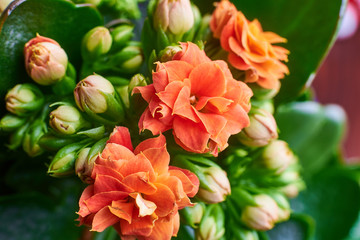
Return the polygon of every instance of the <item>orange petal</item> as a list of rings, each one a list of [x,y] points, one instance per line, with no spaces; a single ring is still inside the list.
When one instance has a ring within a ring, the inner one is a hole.
[[[156,204],[143,198],[141,194],[137,193],[133,193],[132,192],[131,197],[135,199],[135,203],[138,208],[139,212],[139,217],[152,216],[157,207]]]
[[[111,213],[121,219],[123,219],[130,223],[130,225],[132,220],[132,216],[134,205],[134,203],[130,203],[121,201],[112,201],[111,206],[109,206],[109,209]]]
[[[138,144],[139,145],[135,148],[134,152],[136,155],[143,151],[147,149],[156,148],[161,148],[165,146],[166,144],[166,138],[161,133],[158,137],[152,138],[147,139]]]
[[[193,173],[190,171],[186,169],[178,168],[179,167],[170,166],[169,168],[169,172],[171,176],[175,176],[176,177],[182,182],[183,188],[188,197],[194,197],[198,191],[200,182],[199,181],[198,177]]]
[[[174,220],[172,217],[171,219],[167,221],[160,219],[155,222],[155,225],[150,235],[144,238],[139,238],[139,240],[169,240],[173,236],[174,230]]]
[[[134,192],[132,191],[134,190],[127,186],[119,180],[111,176],[106,175],[102,175],[98,174],[95,179],[94,186],[94,192],[95,194],[103,192],[117,191],[126,192]]]
[[[108,140],[107,143],[115,143],[124,146],[130,150],[131,151],[133,151],[133,148],[130,135],[128,128],[124,127],[117,127],[119,126],[115,127]]]
[[[239,70],[246,70],[250,68],[251,66],[245,62],[243,58],[240,57],[232,52],[230,52],[228,56],[228,60],[232,66]]]
[[[203,125],[202,123],[195,123],[192,121],[179,117],[175,117],[174,120],[173,126],[174,134],[178,139],[183,144],[187,147],[193,151],[198,152],[204,152],[206,148],[210,135],[206,130]]]
[[[171,114],[181,116],[194,122],[199,122],[199,120],[190,104],[190,91],[189,87],[185,86],[186,87],[183,87],[179,93],[178,98],[177,98],[173,108],[173,113]]]
[[[177,53],[173,58],[173,60],[179,60],[184,61],[191,64],[191,65],[196,66],[202,63],[211,61],[206,55],[204,51],[200,49],[197,45],[191,42],[186,42],[188,43],[180,43],[181,47],[182,47],[183,51]]]
[[[155,177],[154,169],[153,168],[149,160],[139,154],[138,154],[135,159],[134,159],[130,161],[121,169],[120,168],[120,173],[125,177],[132,174],[140,172],[145,172],[149,174],[149,178],[151,182],[154,181]]]
[[[153,84],[149,85],[140,87],[136,87],[134,88],[132,93],[134,94],[136,93],[140,93],[144,100],[148,102],[150,102],[152,98],[155,94],[155,89],[153,85]]]
[[[84,217],[90,214],[91,213],[88,208],[85,202],[88,199],[94,194],[94,189],[93,185],[89,185],[89,186],[85,188],[79,200],[79,206],[80,208],[78,213],[76,213],[82,217]]]
[[[220,41],[221,45],[224,50],[229,52],[231,50],[228,41],[231,36],[235,37],[235,31],[234,27],[235,21],[235,17],[234,17],[230,19],[223,29],[222,33],[221,34]]]
[[[132,220],[131,224],[124,220],[120,220],[120,225],[121,235],[127,236],[126,235],[134,236],[134,235],[138,238],[142,237],[140,236],[146,237],[150,235],[154,226],[154,222],[155,222],[157,218],[153,216],[138,217],[138,209],[136,208],[135,207],[132,216]]]
[[[169,83],[173,82],[174,81],[184,81],[184,79],[188,78],[191,71],[192,71],[193,67],[192,65],[185,61],[180,61],[175,60],[164,63],[163,64],[164,68],[166,71],[168,75],[168,79]]]
[[[138,124],[140,131],[147,129],[151,131],[153,135],[156,135],[169,129],[170,129],[170,126],[169,126],[162,121],[161,119],[155,118],[152,116],[150,111],[147,107],[141,116],[141,117]]]
[[[125,146],[114,143],[107,143],[101,155],[102,158],[109,160],[119,160],[123,159],[127,160],[131,159],[135,157],[134,153],[126,147]]]
[[[96,194],[91,197],[84,202],[87,206],[89,210],[93,213],[95,213],[104,207],[108,205],[113,201],[120,200],[122,200],[128,197],[128,193],[117,191],[113,191],[111,192],[105,192]]]
[[[136,192],[138,192],[146,194],[151,194],[155,193],[157,189],[156,189],[155,185],[150,182],[149,179],[149,174],[144,172],[140,172],[136,173],[129,175],[123,179],[123,183],[130,187]]]
[[[284,38],[273,32],[263,32],[263,36],[267,39],[268,42],[272,44],[273,43],[286,43],[287,41],[288,40]]]
[[[115,169],[112,167],[102,165],[95,163],[94,166],[94,168],[92,172],[92,178],[96,179],[96,175],[107,175],[112,177],[121,181],[124,177]]]
[[[93,219],[91,232],[92,231],[95,231],[100,232],[104,231],[106,228],[118,222],[119,220],[120,219],[116,216],[110,211],[108,206],[106,206],[96,213]]]
[[[157,93],[157,95],[161,101],[171,108],[173,108],[176,100],[178,97],[180,90],[184,87],[184,83],[179,81],[174,81],[176,82],[172,82],[167,85],[164,91]]]
[[[151,195],[145,195],[144,198],[149,201],[154,202],[157,207],[155,211],[156,215],[160,217],[164,217],[172,213],[175,208],[176,204],[175,203],[176,201],[175,196],[170,189],[170,188],[165,185],[160,183],[156,183],[155,185],[157,189],[156,193]]]
[[[160,148],[152,148],[144,150],[142,153],[151,163],[155,172],[159,175],[167,173],[170,160],[170,156],[168,152],[167,151],[166,146],[164,146]]]
[[[197,116],[198,116],[205,127],[207,132],[212,136],[210,137],[216,137],[222,130],[225,126],[227,121],[224,117],[218,114],[208,113],[204,113],[196,111]]]
[[[224,94],[226,86],[226,79],[224,74],[220,66],[213,62],[207,62],[201,64],[194,68],[194,69],[191,73],[189,78],[191,82],[191,94],[195,94],[197,96],[209,96],[207,97],[221,96]]]
[[[186,193],[184,192],[183,185],[180,179],[174,176],[170,176],[166,175],[167,176],[159,176],[157,179],[157,181],[162,183],[169,187],[173,193],[175,197],[176,201],[180,201],[182,198],[187,197]]]
[[[152,73],[152,78],[154,87],[156,92],[159,92],[164,90],[165,88],[169,83],[168,76],[166,71],[163,65],[159,62],[157,62],[157,67],[156,71]]]

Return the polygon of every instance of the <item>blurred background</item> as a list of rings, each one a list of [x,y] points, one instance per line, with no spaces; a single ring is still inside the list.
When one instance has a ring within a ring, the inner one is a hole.
[[[360,162],[360,99],[360,34],[360,0],[350,0],[339,32],[339,36],[328,56],[320,68],[320,70],[314,80],[313,85],[316,95],[316,99],[323,104],[334,103],[341,105],[346,111],[348,118],[348,125],[347,134],[344,140],[344,153],[349,162]]]

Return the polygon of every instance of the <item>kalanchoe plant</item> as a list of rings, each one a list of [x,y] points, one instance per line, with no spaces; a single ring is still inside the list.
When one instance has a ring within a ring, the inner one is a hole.
[[[192,240],[241,240],[246,239],[263,240],[276,231],[277,224],[294,219],[310,225],[311,218],[297,215],[289,200],[300,195],[305,187],[301,155],[298,148],[307,144],[296,142],[306,138],[304,131],[289,139],[290,129],[282,135],[278,113],[281,108],[274,99],[291,68],[287,66],[291,34],[282,27],[274,27],[280,34],[263,30],[259,20],[248,21],[248,16],[257,17],[272,30],[272,21],[264,21],[259,6],[250,11],[248,7],[263,3],[265,9],[273,4],[263,0],[237,2],[224,0],[214,4],[207,1],[173,0],[153,0],[142,3],[147,10],[143,25],[127,19],[114,19],[120,17],[138,17],[137,0],[75,0],[79,3],[90,3],[92,12],[99,17],[96,7],[102,14],[106,24],[87,24],[82,22],[75,31],[64,31],[65,40],[54,27],[50,30],[45,26],[58,26],[63,20],[48,18],[43,30],[34,25],[19,35],[26,39],[15,52],[24,53],[21,68],[25,77],[14,84],[5,97],[6,114],[0,119],[0,132],[10,136],[8,147],[12,150],[21,149],[35,159],[17,158],[25,160],[16,165],[30,167],[13,178],[6,172],[6,181],[0,181],[0,189],[8,183],[13,184],[5,191],[14,191],[26,183],[29,174],[33,183],[41,182],[42,193],[69,205],[60,209],[52,200],[49,212],[56,211],[57,223],[62,224],[62,216],[75,198],[78,203],[70,212],[71,226],[64,231],[64,239],[115,239],[117,233],[121,239],[158,240],[169,240],[173,237]],[[74,16],[84,9],[64,0],[27,0],[16,3],[26,7],[32,17],[45,6],[48,10],[53,5],[76,9]],[[0,73],[3,73],[2,45],[3,41],[2,28],[8,24],[4,14],[0,19]],[[72,227],[76,207],[79,224],[88,226],[70,236],[65,232]],[[77,177],[51,182],[35,176],[37,172],[45,173],[44,164],[50,177],[62,178],[77,175]],[[307,126],[323,126],[327,133],[334,129],[334,120]],[[302,125],[304,114],[287,124]],[[18,31],[17,25],[8,34],[17,42],[18,36],[11,33]],[[331,172],[314,179],[321,182],[322,178],[333,176]],[[279,21],[293,31],[297,23],[288,26],[286,21]],[[1,168],[12,164],[10,157],[8,162],[0,162]],[[69,40],[79,32],[81,36],[69,44]],[[211,15],[205,13],[210,6],[214,8]],[[36,225],[40,235],[43,228]],[[284,1],[279,6],[292,4]],[[6,14],[12,14],[13,5]],[[34,169],[38,162],[42,168]],[[27,203],[22,208],[27,213]],[[286,12],[279,8],[276,12]]]

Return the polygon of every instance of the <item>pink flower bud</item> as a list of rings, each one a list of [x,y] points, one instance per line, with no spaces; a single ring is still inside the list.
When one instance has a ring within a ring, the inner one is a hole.
[[[276,202],[269,196],[264,194],[254,196],[257,206],[247,206],[243,209],[241,217],[242,222],[250,228],[260,231],[266,231],[272,229],[274,225],[278,220],[278,207]]]
[[[83,148],[79,153],[75,163],[75,171],[76,173],[83,182],[89,184],[93,183],[93,178],[92,180],[91,175],[94,165],[96,158],[97,160],[97,155],[91,156],[89,156],[89,155],[91,148]]]
[[[60,46],[57,42],[49,38],[43,37],[39,35],[25,44],[24,52],[25,58],[25,63],[26,69],[30,77],[36,82],[41,85],[49,85],[53,84],[62,79],[65,75],[68,63],[68,58],[64,50]]]
[[[160,28],[173,34],[177,35],[181,35],[185,33],[193,27],[194,23],[194,17],[190,1],[188,0],[160,0],[156,9],[154,16],[154,25],[155,29]]]
[[[203,189],[205,188],[200,188],[198,193],[197,196],[207,203],[217,203],[221,202],[225,200],[227,195],[231,194],[231,189],[230,184],[225,171],[217,167],[210,167],[204,171],[205,177],[208,182],[211,189],[212,190]]]
[[[77,106],[83,111],[87,108],[95,113],[103,113],[108,109],[106,98],[104,94],[114,94],[115,90],[112,84],[106,79],[98,75],[91,75],[78,83],[74,91],[74,95]]]
[[[288,146],[289,145],[285,142],[281,140],[275,140],[270,143],[264,150],[262,154],[261,162],[260,164],[265,166],[267,168],[277,170],[277,174],[284,172],[284,170],[286,170],[289,165],[297,161],[296,157]]]
[[[245,145],[253,147],[258,147],[267,145],[271,141],[278,138],[277,125],[275,120],[273,116],[267,111],[263,109],[259,109],[252,115],[250,115],[250,126],[243,129],[238,136],[239,141]]]

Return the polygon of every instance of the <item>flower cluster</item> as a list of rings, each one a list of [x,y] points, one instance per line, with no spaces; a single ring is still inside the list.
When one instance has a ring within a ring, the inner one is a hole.
[[[285,39],[272,32],[264,32],[259,21],[256,19],[250,22],[246,18],[242,12],[238,11],[234,5],[227,0],[222,0],[218,5],[212,16],[210,25],[214,38],[220,39],[221,45],[224,50],[228,52],[228,61],[235,69],[246,71],[246,77],[245,81],[250,83],[255,82],[262,87],[266,89],[280,89],[280,84],[279,79],[284,78],[285,74],[289,73],[287,66],[280,61],[288,61],[289,50],[279,46],[273,46],[274,43],[285,43]]]
[[[141,117],[139,123],[140,130],[149,129],[154,135],[172,129],[175,140],[180,146],[189,151],[199,153],[211,152],[215,156],[228,146],[227,141],[230,136],[239,133],[241,129],[249,125],[249,118],[247,114],[250,109],[250,98],[253,92],[247,85],[234,79],[225,61],[211,61],[201,49],[193,43],[181,43],[182,50],[175,54],[170,62],[157,63],[157,68],[153,75],[153,84],[143,87],[134,88],[135,93],[139,92],[149,105]]]
[[[177,234],[179,227],[179,217],[178,210],[188,206],[193,206],[189,198],[196,195],[199,185],[199,180],[195,175],[187,170],[169,166],[170,157],[166,149],[166,143],[164,135],[143,141],[133,150],[129,132],[125,127],[116,127],[113,132],[100,156],[96,159],[92,173],[94,184],[87,187],[84,191],[79,201],[80,209],[78,213],[80,224],[91,225],[93,231],[102,231],[112,224],[124,240],[134,236],[140,239],[169,239]]]

